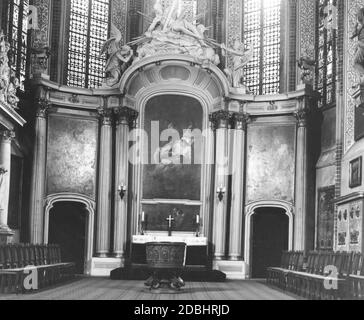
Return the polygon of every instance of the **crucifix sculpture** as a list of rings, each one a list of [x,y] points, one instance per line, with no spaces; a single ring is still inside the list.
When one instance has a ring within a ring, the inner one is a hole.
[[[173,215],[169,215],[169,217],[165,220],[168,221],[168,236],[171,237],[172,235],[172,223],[175,219],[171,216]]]

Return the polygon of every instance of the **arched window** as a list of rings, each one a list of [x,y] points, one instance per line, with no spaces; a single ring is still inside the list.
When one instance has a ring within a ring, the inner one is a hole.
[[[281,41],[281,0],[244,0],[244,18],[243,27],[244,43],[254,45],[255,54],[253,60],[245,67],[245,82],[252,92],[257,95],[272,94],[280,93],[280,67]]]
[[[22,88],[26,75],[27,51],[27,42],[28,20],[29,4],[29,0],[14,0],[8,2],[7,13],[7,28],[8,26],[7,34],[8,40],[11,46],[11,67],[15,74],[20,80]]]
[[[316,76],[316,88],[321,94],[322,98],[319,106],[328,106],[335,102],[336,98],[336,86],[337,72],[336,68],[337,56],[336,49],[337,51],[337,0],[319,0],[317,3],[317,24],[318,28],[317,33],[317,44],[318,48],[317,53],[317,60],[318,62]]]
[[[99,56],[103,43],[107,40],[109,32],[109,15],[110,9],[109,0],[71,0],[70,7],[69,39],[68,46],[67,81],[67,85],[71,86],[87,88],[94,88],[99,87],[102,83],[104,75],[105,59]]]

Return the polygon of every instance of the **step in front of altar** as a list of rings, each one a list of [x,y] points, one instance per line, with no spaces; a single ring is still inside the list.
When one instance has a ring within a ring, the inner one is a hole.
[[[226,281],[226,274],[218,270],[212,270],[209,268],[187,267],[181,272],[181,276],[184,281],[193,282],[222,282]],[[128,266],[130,267],[119,268],[112,271],[111,270],[110,277],[113,280],[124,280],[145,281],[150,277],[151,273],[150,269],[146,266]]]

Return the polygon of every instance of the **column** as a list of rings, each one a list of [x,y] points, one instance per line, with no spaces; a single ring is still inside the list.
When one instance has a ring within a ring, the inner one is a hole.
[[[245,150],[247,122],[250,117],[246,114],[234,114],[233,119],[234,126],[233,133],[233,146],[232,169],[232,191],[230,221],[230,231],[229,254],[229,260],[238,261],[242,259],[242,237],[244,209],[244,196],[245,174]]]
[[[13,233],[8,226],[8,219],[9,197],[10,187],[11,165],[11,142],[15,137],[15,133],[12,131],[0,131],[0,244],[9,242]]]
[[[46,154],[47,132],[47,115],[50,105],[47,100],[41,98],[38,102],[38,107],[35,122],[35,137],[33,159],[32,168],[31,185],[30,192],[31,190],[30,203],[30,243],[37,244],[43,243],[44,217],[44,205],[45,187],[46,165]]]
[[[294,239],[294,250],[300,251],[305,250],[306,234],[306,225],[307,203],[307,110],[301,108],[295,115],[297,119],[297,138],[296,171],[295,197],[296,209],[295,216]]]
[[[116,136],[115,138],[116,142],[115,181],[114,190],[115,194],[114,197],[115,201],[114,208],[114,255],[118,258],[124,258],[125,246],[127,239],[127,225],[128,221],[127,217],[128,213],[128,190],[126,190],[124,197],[121,199],[120,195],[118,190],[120,186],[125,185],[128,189],[129,185],[128,181],[129,165],[129,129],[134,123],[138,115],[136,111],[126,107],[115,108],[114,111],[116,118]]]
[[[225,256],[226,232],[227,210],[228,174],[228,165],[229,161],[228,156],[228,126],[230,119],[230,113],[226,111],[219,111],[211,115],[211,121],[214,123],[216,131],[215,165],[215,181],[214,200],[213,227],[213,243],[215,247],[214,260],[222,260]],[[220,188],[224,190],[223,198],[219,199],[217,191]]]
[[[98,175],[98,186],[99,184],[97,203],[97,224],[96,247],[96,253],[98,257],[103,258],[107,257],[110,249],[110,237],[111,203],[112,173],[112,110],[100,108],[98,112],[101,119],[100,148],[99,168]]]

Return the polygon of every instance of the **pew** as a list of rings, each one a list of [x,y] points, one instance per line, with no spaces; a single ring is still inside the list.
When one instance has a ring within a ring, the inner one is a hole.
[[[359,253],[355,253],[353,259],[352,273],[349,276],[349,290],[350,290],[352,294],[352,298],[356,300],[363,300],[364,298],[364,256]]]
[[[294,252],[282,252],[281,268],[267,268],[267,282],[284,290],[289,291],[303,297],[314,300],[325,299],[325,300],[352,299],[364,299],[364,276],[363,255],[359,253],[316,251],[310,251],[305,258],[302,253]]]
[[[282,255],[280,267],[271,267],[267,269],[267,282],[277,286],[284,290],[285,290],[292,286],[292,281],[289,281],[288,275],[292,271],[298,271],[302,269],[304,261],[304,253],[300,251],[293,252],[289,252],[285,251]]]
[[[38,286],[38,290],[65,280],[72,278],[75,273],[74,271],[75,263],[63,263],[61,260],[61,250],[59,245],[41,245],[19,244],[11,244],[9,245],[0,245],[0,293],[18,293],[27,291],[24,287],[24,280],[27,275],[26,271],[29,266],[33,267],[37,270]]]

